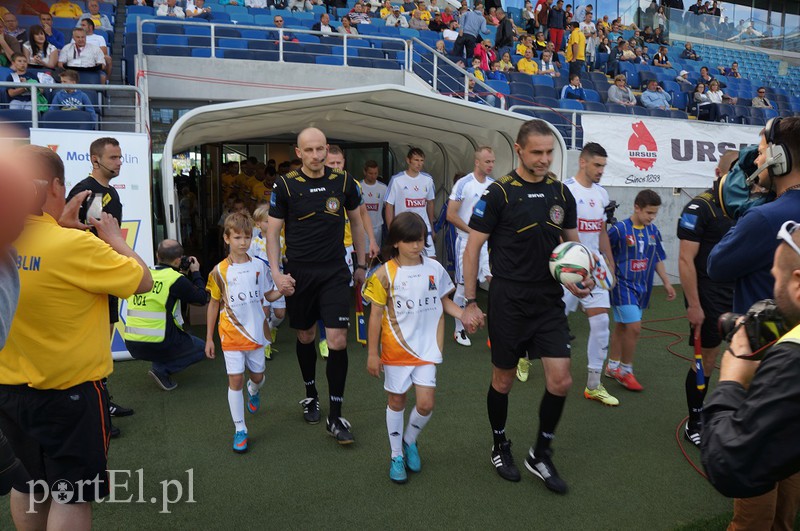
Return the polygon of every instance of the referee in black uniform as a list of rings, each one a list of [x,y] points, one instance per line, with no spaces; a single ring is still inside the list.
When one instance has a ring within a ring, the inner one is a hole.
[[[684,438],[699,447],[701,442],[703,402],[708,391],[709,381],[719,354],[719,346],[722,340],[718,326],[718,319],[721,314],[732,311],[735,282],[714,282],[707,273],[708,257],[714,247],[732,227],[732,220],[725,216],[720,206],[714,202],[712,190],[708,189],[695,197],[684,208],[678,223],[677,234],[680,241],[679,254],[679,271],[690,328],[689,345],[694,346],[694,331],[699,327],[701,334],[701,347],[704,382],[703,390],[698,389],[696,368],[693,362],[689,368],[685,382],[685,388],[689,418],[684,427]],[[733,163],[738,160],[739,151],[727,151],[720,158],[716,172],[717,179],[728,172]]]
[[[572,381],[570,373],[570,342],[562,286],[549,273],[549,256],[561,240],[578,241],[576,202],[570,191],[550,171],[556,137],[546,122],[532,119],[521,126],[515,145],[519,163],[515,170],[490,185],[474,208],[469,225],[471,230],[464,256],[465,295],[467,299],[464,321],[469,329],[482,321],[483,315],[475,300],[479,253],[484,242],[489,241],[492,282],[489,292],[488,312],[493,372],[487,399],[488,414],[493,433],[492,462],[500,476],[510,481],[520,481],[520,475],[511,453],[511,443],[505,435],[509,393],[513,383],[518,360],[525,355],[541,359],[546,380],[546,389],[539,408],[539,428],[536,442],[525,461],[526,468],[543,481],[548,489],[561,494],[566,493],[567,485],[559,476],[552,462],[550,446]],[[582,289],[568,284],[568,289],[578,297],[586,297],[594,283],[589,278]]]
[[[354,179],[344,171],[328,168],[324,164],[329,150],[324,133],[317,128],[307,128],[298,135],[296,153],[302,162],[301,168],[278,177],[274,185],[268,223],[267,248],[271,271],[276,286],[285,295],[290,324],[297,332],[296,351],[306,390],[306,397],[302,402],[305,422],[316,424],[320,419],[319,401],[315,381],[316,351],[314,344],[316,323],[320,318],[324,323],[329,349],[326,371],[329,387],[330,411],[327,421],[327,431],[341,444],[353,443],[350,423],[340,415],[348,367],[347,346],[351,292],[349,288],[351,277],[346,261],[343,241],[346,211],[350,220],[353,235],[363,234],[358,208],[362,201],[359,188]],[[283,274],[280,269],[280,234],[284,225],[287,263]],[[353,243],[359,261],[365,258],[364,239],[355,237]],[[353,277],[356,283],[364,282],[366,265],[358,262]]]

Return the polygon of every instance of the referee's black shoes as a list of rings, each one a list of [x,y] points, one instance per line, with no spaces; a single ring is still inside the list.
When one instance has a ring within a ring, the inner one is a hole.
[[[354,438],[351,432],[351,425],[346,419],[341,417],[334,419],[327,418],[327,432],[341,445],[346,445],[354,443]]]
[[[530,472],[544,481],[546,487],[550,490],[559,494],[565,494],[568,489],[567,485],[560,477],[551,459],[552,455],[552,450],[541,451],[540,455],[535,455],[532,447],[525,461],[525,466]]]
[[[117,404],[113,402],[109,399],[108,405],[109,409],[109,414],[113,417],[121,417],[130,416],[134,414],[134,409],[126,408]]]
[[[497,445],[493,446],[491,457],[492,463],[495,467],[498,474],[504,479],[514,482],[520,481],[521,477],[519,470],[515,464],[511,451],[511,441],[507,440]]]

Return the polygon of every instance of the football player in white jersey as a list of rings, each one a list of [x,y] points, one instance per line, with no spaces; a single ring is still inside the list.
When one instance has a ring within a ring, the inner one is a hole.
[[[449,198],[446,220],[455,226],[457,233],[455,248],[456,263],[455,278],[457,286],[454,298],[454,302],[462,308],[467,304],[464,295],[463,262],[463,255],[470,230],[468,225],[475,205],[485,190],[494,180],[491,176],[495,161],[495,156],[491,147],[481,146],[475,152],[474,171],[456,182]],[[488,243],[484,243],[480,252],[478,282],[490,281],[491,277],[489,266]],[[461,321],[455,318],[455,339],[460,345],[471,346],[471,342]]]
[[[579,158],[579,169],[575,177],[566,180],[564,184],[569,188],[576,200],[579,238],[581,243],[597,256],[603,257],[609,268],[614,266],[605,220],[605,208],[609,203],[608,193],[599,183],[606,165],[607,151],[598,143],[586,143]],[[600,382],[601,371],[608,352],[610,293],[596,285],[589,297],[579,299],[565,289],[564,300],[567,314],[577,309],[580,302],[589,320],[590,330],[587,347],[588,363],[588,376],[584,396],[608,406],[616,406],[620,403],[615,397],[611,396]],[[613,270],[609,270],[608,274],[613,279]]]
[[[435,258],[435,250],[433,243],[434,232],[433,225],[435,218],[434,209],[435,189],[432,177],[428,174],[422,171],[425,160],[424,152],[419,148],[414,147],[410,149],[407,155],[407,170],[394,175],[390,181],[385,202],[385,215],[387,228],[391,226],[392,221],[395,216],[406,211],[414,212],[422,217],[428,228],[429,234],[425,246],[425,255],[431,258]]]

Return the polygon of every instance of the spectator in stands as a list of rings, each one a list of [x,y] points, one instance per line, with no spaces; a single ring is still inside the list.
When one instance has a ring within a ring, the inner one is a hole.
[[[38,25],[34,25],[29,29],[30,40],[23,45],[23,50],[30,68],[55,69],[58,63],[58,50],[46,40],[46,35],[43,28]]]
[[[89,0],[86,5],[87,5],[88,13],[84,13],[80,18],[78,23],[75,27],[80,26],[80,20],[89,18],[94,22],[95,28],[100,28],[104,30],[113,32],[114,29],[108,17],[99,11],[99,4],[98,0]]]
[[[402,4],[404,14],[405,13],[409,13],[409,14],[414,11],[417,7],[416,1],[414,0],[408,0]]]
[[[597,47],[597,53],[611,54],[611,49],[609,40],[607,37],[603,37],[600,41]]]
[[[631,50],[628,42],[623,40],[619,44],[614,54],[614,74],[618,74],[620,71],[620,63],[631,63],[636,57],[635,53]]]
[[[144,6],[153,7],[153,0],[126,0],[126,5]]]
[[[447,25],[448,26],[450,25],[451,21],[456,20],[455,19],[452,8],[448,5],[447,5],[443,11],[442,18],[443,23]]]
[[[492,94],[485,92],[478,93],[474,91],[476,82],[472,79],[468,79],[468,101],[492,107],[494,107],[496,103],[496,97]]]
[[[22,1],[18,10],[18,14],[23,15],[33,15],[37,16],[43,13],[49,13],[49,5],[42,0],[22,0]]]
[[[353,36],[357,36],[359,34],[355,26],[351,25],[351,22],[349,17],[346,16],[341,18],[341,25],[338,29],[339,34],[345,34]],[[282,24],[282,18],[281,21]]]
[[[13,54],[11,64],[11,71],[8,75],[5,81],[9,82],[24,83],[37,81],[35,78],[31,79],[27,72],[28,62],[24,55],[20,54]],[[11,87],[5,90],[10,100],[9,105],[9,109],[14,110],[30,110],[32,107],[30,89],[24,87],[16,88]]]
[[[534,58],[532,49],[528,48],[525,51],[524,57],[520,59],[517,63],[516,67],[517,71],[527,74],[534,75],[538,73],[538,66]]]
[[[511,53],[507,52],[501,55],[501,59],[499,62],[501,70],[504,72],[512,72],[515,70],[514,65],[511,59]]]
[[[356,26],[360,24],[370,24],[371,22],[369,16],[365,13],[363,4],[359,1],[354,5],[354,9],[345,16],[350,19],[351,25]]]
[[[657,67],[666,68],[673,68],[668,58],[667,51],[667,46],[660,46],[659,51],[653,56],[652,65]]]
[[[282,40],[286,42],[299,42],[295,35],[291,32],[286,30],[283,31],[282,36],[280,31],[284,26],[284,18],[280,15],[275,15],[273,19],[273,24],[279,30],[272,30],[268,32],[267,38],[276,42]]]
[[[481,59],[477,57],[473,57],[472,63],[471,67],[466,70],[471,74],[477,79],[482,82],[485,81],[486,78],[483,71],[481,67]]]
[[[648,65],[651,63],[651,59],[648,54],[646,48],[636,47],[634,51],[635,57],[632,62],[633,64]]]
[[[412,12],[411,20],[409,22],[409,28],[419,30],[426,30],[428,25],[424,20],[422,20],[420,12],[416,10]]]
[[[4,35],[4,26],[2,22],[2,18],[0,18],[0,52],[0,66],[6,66],[11,64],[13,54],[21,54],[21,45],[15,38]]]
[[[703,66],[700,70],[700,75],[699,80],[707,86],[710,85],[711,81],[716,79],[710,75],[708,67]],[[720,87],[725,89],[726,84],[720,80]]]
[[[73,40],[62,48],[59,55],[59,68],[63,69],[68,68],[79,71],[102,71],[105,66],[105,55],[100,48],[87,42],[85,29],[81,28],[74,28],[72,34]]]
[[[487,29],[485,18],[483,16],[483,5],[480,1],[476,1],[473,10],[465,13],[460,20],[461,34],[456,41],[453,50],[453,55],[460,57],[466,49],[467,60],[471,58],[476,44],[481,35],[487,35],[491,32]]]
[[[653,43],[661,45],[668,46],[669,42],[662,28],[659,27],[654,29],[653,38]]]
[[[510,51],[514,45],[515,33],[515,29],[513,23],[506,13],[504,9],[498,8],[496,12],[499,23],[495,39],[495,46],[497,53],[501,55],[506,51]]]
[[[548,42],[546,46],[545,50],[550,52],[554,64],[555,64],[556,68],[560,70],[562,66],[559,55],[555,51],[555,46],[553,42]]]
[[[244,0],[244,5],[249,8],[264,9],[269,7],[268,0]],[[187,0],[188,3],[191,0]],[[275,8],[278,9],[277,5]]]
[[[51,109],[70,111],[75,110],[81,110],[90,113],[93,122],[97,122],[97,115],[90,99],[83,91],[69,87],[79,83],[79,73],[73,70],[68,69],[61,73],[61,83],[65,88],[55,93],[51,105]]]
[[[767,99],[766,94],[766,88],[762,86],[757,89],[757,96],[751,99],[751,103],[752,107],[759,108],[763,108],[774,109],[772,103]]]
[[[156,13],[157,16],[164,16],[173,17],[181,19],[184,19],[186,15],[181,7],[176,5],[176,0],[166,0],[166,4],[160,5]]]
[[[516,54],[520,56],[524,56],[525,50],[529,48],[533,49],[534,46],[532,37],[529,35],[521,35],[515,50]]]
[[[432,19],[432,14],[427,8],[427,4],[423,1],[419,1],[417,4],[417,8],[412,11],[412,17],[416,11],[418,12],[421,19],[427,23],[429,23]]]
[[[536,19],[534,10],[533,5],[530,1],[526,1],[523,10],[521,14],[522,21],[524,25],[524,30],[529,33],[534,33],[536,28]]]
[[[549,12],[552,6],[553,0],[538,0],[537,4],[534,9],[536,22],[536,27],[538,31],[546,31],[548,26]]]
[[[552,60],[552,52],[547,50],[542,52],[542,57],[539,64],[539,75],[547,75],[553,77],[560,77],[560,72],[556,69],[554,64]]]
[[[323,37],[330,36],[335,36],[337,32],[336,32],[335,28],[330,25],[330,15],[326,13],[322,13],[319,21],[314,24],[311,29],[314,31],[320,32],[324,34]]]
[[[614,77],[614,84],[609,88],[607,97],[608,102],[615,103],[627,106],[636,106],[636,98],[632,91],[627,85],[627,79],[625,74],[620,74]]]
[[[681,59],[688,60],[699,61],[700,59],[699,55],[694,51],[692,47],[692,43],[687,42],[684,49],[680,55]]]
[[[671,100],[671,96],[666,92],[663,89],[656,80],[650,80],[647,86],[647,90],[642,93],[641,100],[644,107],[648,109],[656,109],[669,110]]]
[[[502,70],[500,61],[496,61],[491,64],[489,72],[486,73],[487,80],[492,80],[503,81],[508,82],[508,78]]]
[[[738,67],[738,63],[734,61],[730,68],[721,66],[719,67],[720,73],[727,77],[741,78],[742,77]]]
[[[55,17],[78,19],[83,13],[82,9],[78,5],[73,3],[68,0],[59,0],[50,7],[49,13]]]
[[[435,47],[435,51],[441,54],[442,55],[447,55],[447,49],[446,51],[445,41],[440,39],[436,43]]]
[[[65,40],[64,36],[60,31],[53,29],[53,17],[49,12],[39,15],[39,21],[47,37],[47,41],[58,49],[64,48]]]
[[[711,103],[726,103],[735,104],[737,99],[736,98],[732,98],[724,93],[721,88],[718,80],[714,79],[709,85],[707,93],[709,99]]]
[[[433,18],[429,24],[427,29],[436,33],[441,33],[448,26],[443,22],[441,13],[437,12],[438,13],[434,13]]]
[[[581,84],[579,74],[570,74],[569,83],[563,87],[560,96],[562,100],[571,99],[575,99],[582,102],[586,100],[586,94]]]
[[[566,59],[569,64],[569,68],[570,78],[574,74],[578,74],[585,69],[585,58],[586,38],[580,30],[578,22],[571,22],[571,32],[566,51]]]
[[[380,17],[385,20],[393,11],[393,7],[391,3],[391,0],[384,0],[383,4],[380,10]]]
[[[549,40],[555,44],[555,50],[556,52],[560,51],[563,44],[564,34],[567,29],[566,13],[563,8],[564,0],[558,0],[555,7],[550,10],[548,17],[548,22]],[[585,37],[584,39],[584,48],[585,46]],[[579,23],[575,23],[579,26]]]
[[[499,26],[499,20],[496,15],[496,7],[491,7],[486,14],[485,17],[487,25],[495,26]]]
[[[488,71],[492,62],[496,61],[497,57],[497,53],[495,52],[489,39],[484,39],[482,43],[478,44],[475,49],[473,54],[474,58],[480,59],[481,63],[481,70]]]
[[[394,6],[392,12],[385,20],[385,25],[389,27],[399,27],[408,28],[409,24],[405,17],[401,13],[402,8],[398,6]],[[457,36],[458,32],[454,30],[455,36],[451,39],[454,41]],[[456,26],[457,22],[453,21]]]
[[[454,43],[459,37],[459,25],[457,20],[452,20],[449,24],[449,28],[442,32],[442,36],[445,41],[452,42]]]
[[[5,27],[4,31],[5,35],[16,39],[19,43],[21,45],[28,40],[28,31],[19,27],[17,17],[12,13],[6,13],[3,17],[3,21]]]
[[[301,12],[305,11],[309,11],[309,12],[313,10],[313,3],[309,0],[289,0],[287,6],[292,11],[297,11]]]
[[[597,25],[598,29],[602,29],[607,35],[611,30],[611,26],[609,22],[609,18],[608,15],[604,15],[598,22]]]
[[[205,0],[194,0],[194,4],[188,4],[184,11],[186,18],[197,18],[206,20],[210,21],[212,17],[211,8],[206,6],[205,5]]]
[[[653,16],[653,27],[657,29],[657,28],[661,28],[663,30],[666,26],[666,21],[667,19],[664,7],[665,6],[661,5]]]
[[[88,44],[92,44],[98,47],[104,55],[105,63],[105,71],[107,76],[111,77],[112,59],[109,54],[107,44],[103,37],[94,33],[94,22],[90,19],[84,19],[80,21],[80,27],[85,31],[86,37],[86,41]],[[175,2],[175,0],[167,0],[171,2]]]
[[[635,42],[632,46],[633,50],[634,49],[638,46],[639,47],[644,47],[645,45],[644,39],[641,35],[641,31],[637,29],[637,30],[634,31],[634,35],[632,36],[630,40]]]
[[[680,85],[678,86],[683,85],[690,86],[693,84],[691,80],[688,79],[688,71],[685,70],[681,70],[678,76],[676,76],[675,81]]]
[[[692,100],[696,109],[695,114],[699,120],[709,120],[710,104],[711,102],[707,93],[705,84],[703,82],[699,82],[696,86],[692,96]]]

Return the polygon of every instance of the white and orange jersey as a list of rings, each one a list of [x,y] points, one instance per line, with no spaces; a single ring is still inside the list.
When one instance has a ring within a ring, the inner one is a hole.
[[[229,259],[225,259],[214,267],[208,278],[207,289],[213,299],[220,301],[220,312],[218,328],[221,340],[222,349],[228,351],[237,351],[254,350],[269,343],[264,332],[265,313],[263,307],[268,305],[264,295],[275,288],[265,262],[257,259],[252,259],[246,263],[234,263]]]
[[[445,269],[436,261],[422,256],[418,266],[399,266],[396,260],[391,260],[380,267],[369,278],[363,290],[364,297],[373,303],[384,306],[381,339],[381,362],[386,365],[420,365],[441,363],[442,357],[444,326],[442,299],[455,289]]]

